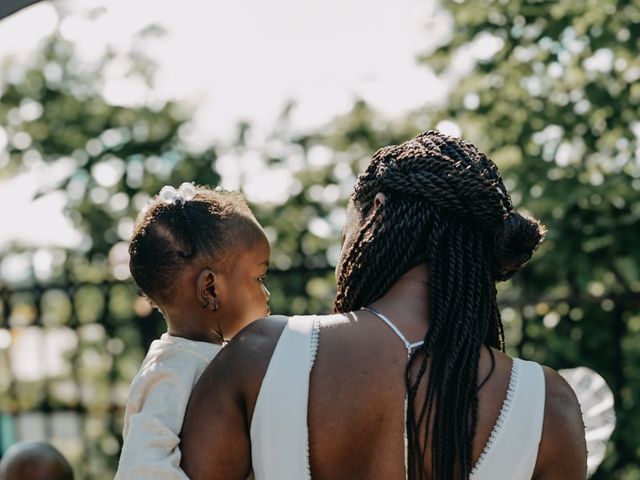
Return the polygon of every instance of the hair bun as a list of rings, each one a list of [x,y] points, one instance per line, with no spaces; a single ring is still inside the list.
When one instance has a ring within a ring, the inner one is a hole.
[[[545,227],[537,220],[512,211],[507,214],[502,223],[498,227],[495,235],[494,258],[494,277],[496,281],[504,281],[508,279],[531,258],[534,252],[543,239],[546,232]]]

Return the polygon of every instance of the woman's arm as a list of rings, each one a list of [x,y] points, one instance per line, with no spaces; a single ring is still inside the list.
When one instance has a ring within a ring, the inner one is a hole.
[[[587,471],[587,455],[584,426],[580,406],[574,392],[567,382],[557,372],[544,366],[546,394],[544,422],[542,435],[534,479],[539,480],[585,480]]]
[[[181,434],[182,468],[192,480],[204,479],[209,480],[246,480],[251,470],[250,424],[261,383],[278,340],[286,322],[286,317],[269,317],[255,322],[244,329],[222,350],[201,376],[192,393],[187,409]]]
[[[239,399],[240,394],[237,383],[228,373],[232,365],[228,358],[223,358],[224,350],[219,356],[221,361],[214,362],[204,373],[194,390],[188,405],[181,434],[182,468],[190,479],[233,479],[244,480],[249,476],[251,461],[249,427],[245,412]]]

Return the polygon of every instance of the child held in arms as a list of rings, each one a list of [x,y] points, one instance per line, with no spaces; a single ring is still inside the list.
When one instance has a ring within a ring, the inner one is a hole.
[[[187,479],[180,467],[179,435],[188,401],[193,387],[205,368],[228,340],[252,321],[269,314],[268,300],[270,295],[264,284],[270,255],[270,247],[265,234],[246,203],[239,194],[183,183],[178,190],[166,185],[147,208],[139,214],[129,246],[131,274],[140,289],[162,313],[167,323],[167,332],[153,342],[131,386],[125,412],[123,436],[124,440],[116,480],[163,479]]]

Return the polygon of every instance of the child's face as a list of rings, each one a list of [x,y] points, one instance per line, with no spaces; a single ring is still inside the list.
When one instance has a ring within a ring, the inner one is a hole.
[[[265,236],[252,248],[247,249],[238,254],[233,263],[228,269],[227,273],[223,274],[221,279],[224,285],[219,285],[224,289],[224,293],[220,290],[221,300],[219,312],[224,319],[224,337],[232,337],[243,328],[253,321],[270,314],[268,303],[270,294],[265,285],[265,281],[270,255],[270,246]]]

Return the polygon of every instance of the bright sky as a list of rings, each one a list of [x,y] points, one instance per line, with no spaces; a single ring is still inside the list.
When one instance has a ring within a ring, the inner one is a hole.
[[[320,126],[351,107],[355,98],[364,98],[383,113],[393,117],[443,97],[445,90],[428,69],[417,65],[415,57],[448,31],[448,20],[436,11],[434,0],[243,0],[207,2],[192,0],[169,2],[149,0],[69,0],[54,4],[66,14],[61,24],[61,33],[79,46],[81,55],[88,60],[100,55],[108,45],[122,52],[140,45],[134,34],[152,22],[162,26],[169,32],[165,37],[144,43],[143,47],[159,64],[155,90],[150,93],[123,78],[124,64],[104,73],[108,81],[105,96],[114,103],[134,103],[143,98],[178,98],[197,106],[195,145],[229,139],[238,120],[248,120],[254,125],[258,136],[266,134],[288,100],[298,102],[292,118],[294,129],[307,129]],[[13,239],[28,244],[39,243],[32,227],[48,221],[47,243],[69,246],[78,241],[63,213],[64,199],[52,196],[34,202],[31,198],[42,177],[42,165],[39,171],[27,171],[11,181],[0,182],[0,205],[12,204],[13,208],[0,210],[0,249]],[[40,38],[53,30],[60,16],[50,2],[42,2],[0,22],[0,55],[14,55],[25,59],[36,48]],[[79,14],[101,5],[105,12],[90,23]]]

